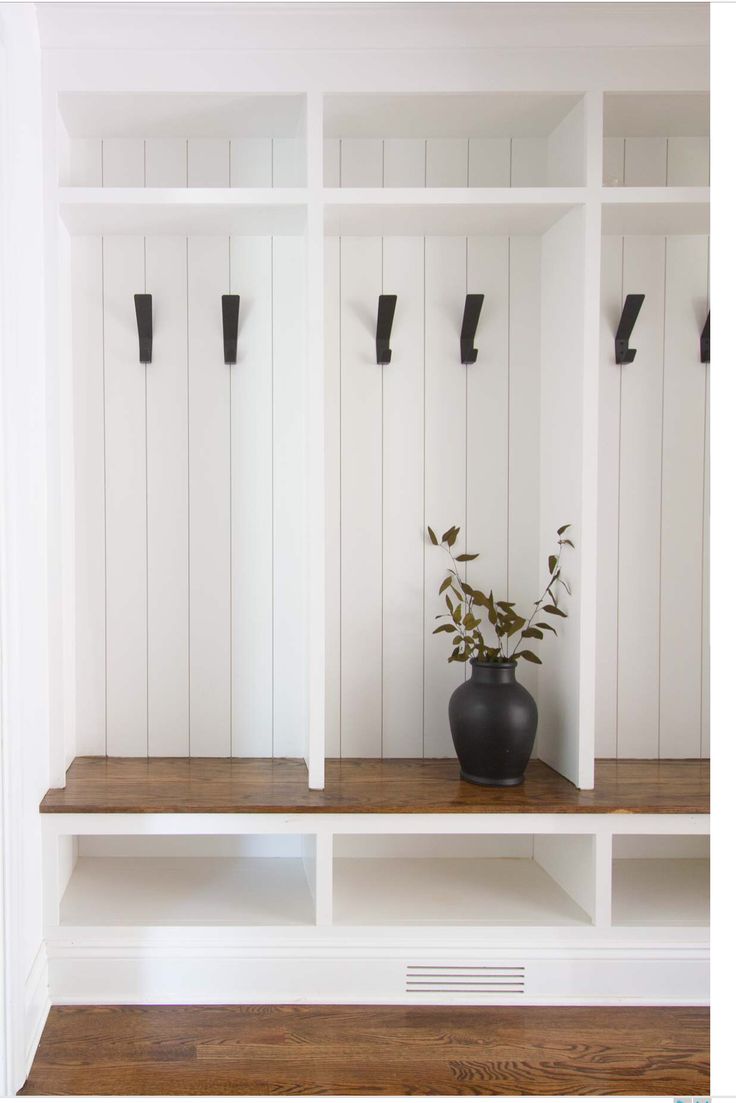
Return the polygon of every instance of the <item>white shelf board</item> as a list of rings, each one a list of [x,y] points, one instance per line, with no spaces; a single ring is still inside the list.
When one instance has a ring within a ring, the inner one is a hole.
[[[328,235],[388,236],[515,234],[540,234],[547,230],[574,206],[584,201],[585,190],[576,188],[385,188],[379,189],[340,188],[324,190],[325,206],[325,230]]]
[[[303,234],[306,223],[306,192],[302,189],[178,188],[84,188],[67,187],[59,189],[59,208],[62,219],[70,233],[77,235],[126,234],[158,235],[163,234],[194,235],[211,234],[272,235],[297,236]]]
[[[314,923],[314,909],[302,861],[297,858],[84,858],[78,860],[61,903],[60,917],[62,926],[238,926],[308,925]]]
[[[686,926],[706,927],[709,921],[709,863],[708,859],[658,858],[654,859],[616,859],[613,863],[613,887],[612,920],[615,926]]]
[[[334,864],[334,922],[338,925],[376,925],[545,926],[590,925],[590,918],[537,863],[530,859],[336,858]]]
[[[707,234],[709,230],[709,209],[710,189],[706,187],[608,187],[601,190],[603,234]]]

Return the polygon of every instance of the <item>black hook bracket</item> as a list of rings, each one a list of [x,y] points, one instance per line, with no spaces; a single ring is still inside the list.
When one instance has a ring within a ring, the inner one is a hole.
[[[700,338],[700,357],[701,363],[710,363],[710,312],[709,310],[707,316]]]
[[[238,323],[240,295],[224,294],[222,298],[222,319],[223,331],[224,363],[230,365],[237,364]]]
[[[627,294],[615,338],[615,361],[619,366],[633,362],[637,350],[629,348],[629,340],[645,297],[643,294]]]
[[[139,342],[139,362],[147,364],[152,362],[152,294],[134,294],[134,300]]]
[[[461,362],[465,365],[474,364],[477,360],[478,350],[474,348],[475,336],[484,299],[484,294],[466,294],[460,341],[461,351]]]
[[[380,365],[388,365],[391,361],[392,353],[390,347],[391,333],[397,300],[397,295],[379,294],[376,333],[376,362]]]

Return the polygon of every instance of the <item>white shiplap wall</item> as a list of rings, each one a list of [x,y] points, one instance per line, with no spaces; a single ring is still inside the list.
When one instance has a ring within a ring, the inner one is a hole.
[[[75,393],[77,609],[77,753],[121,755],[303,755],[305,745],[304,340],[304,245],[300,238],[155,237],[72,238],[73,342]],[[237,167],[237,183],[252,182],[259,164],[270,180],[274,164],[285,169],[298,146],[290,141],[74,140],[70,150],[75,184],[227,186]],[[241,295],[238,364],[231,368],[223,364],[221,295],[230,292]],[[139,364],[133,294],[145,290],[153,297],[153,363]]]
[[[303,242],[300,238],[148,237],[73,238],[73,340],[74,344],[77,546],[77,753],[121,755],[302,755],[305,727],[304,559]],[[223,364],[221,295],[230,290],[241,295],[238,363],[231,368]],[[133,293],[146,289],[153,297],[153,363],[139,364]]]
[[[708,755],[708,637],[707,612],[708,566],[708,439],[707,414],[709,366],[700,363],[699,338],[708,310],[708,241],[704,236],[642,237],[604,237],[602,259],[601,387],[600,398],[600,497],[597,714],[597,754],[602,757],[695,758]],[[614,363],[614,336],[625,295],[644,292],[645,298],[630,344],[638,351],[632,364],[620,367]]]
[[[447,563],[443,552],[427,545],[426,524],[443,530],[455,522],[462,526],[461,545],[481,554],[468,568],[468,578],[504,597],[510,592],[522,607],[537,597],[540,563],[538,532],[539,312],[539,242],[536,238],[344,237],[327,241],[326,281],[328,424],[329,605],[328,609],[327,752],[329,756],[442,757],[453,753],[446,713],[449,695],[464,676],[464,667],[447,663],[446,638],[431,636],[442,601],[436,593]],[[468,368],[460,363],[459,336],[466,290],[486,294],[477,335],[478,361]],[[391,344],[393,361],[383,368],[375,363],[375,318],[379,293],[398,294]],[[536,671],[524,663],[519,678],[534,691]]]
[[[705,186],[709,184],[709,139],[705,137],[685,137],[681,136],[665,137],[638,136],[634,137],[606,137],[603,143],[603,184],[609,186]]]
[[[305,185],[304,141],[296,138],[193,138],[72,138],[68,144],[68,157],[61,174],[61,185],[92,187],[296,187]]]

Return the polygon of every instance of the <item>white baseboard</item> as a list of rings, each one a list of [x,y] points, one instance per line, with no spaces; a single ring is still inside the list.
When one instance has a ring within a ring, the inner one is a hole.
[[[41,943],[25,982],[24,1003],[25,1072],[28,1076],[51,1005],[49,990],[49,965],[46,944]]]
[[[608,950],[595,954],[588,949],[530,953],[528,947],[470,954],[452,947],[427,953],[407,951],[406,947],[344,950],[324,946],[305,953],[268,950],[264,947],[110,947],[50,946],[49,970],[51,1001],[59,1004],[174,1003],[292,1003],[534,1005],[702,1005],[708,1002],[708,951],[703,946],[646,953]]]

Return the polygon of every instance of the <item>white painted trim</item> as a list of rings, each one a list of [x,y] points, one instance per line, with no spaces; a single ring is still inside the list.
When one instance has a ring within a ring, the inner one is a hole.
[[[29,1073],[51,1006],[49,991],[49,975],[47,949],[44,941],[39,949],[26,981],[25,988],[25,1076]]]

